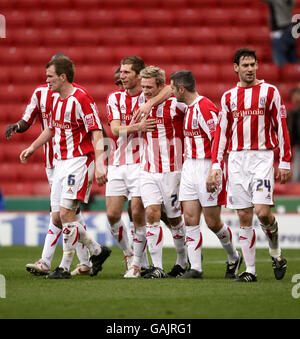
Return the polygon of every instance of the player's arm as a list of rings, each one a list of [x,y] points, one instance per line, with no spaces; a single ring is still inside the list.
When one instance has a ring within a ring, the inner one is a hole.
[[[125,126],[126,125],[121,125],[121,121],[117,119],[118,120],[112,120],[110,124],[111,129],[112,133],[115,137],[124,136],[128,135],[132,133],[140,131],[143,132],[151,132],[155,130],[156,124],[155,119],[147,119],[143,118],[140,122]]]
[[[13,133],[22,133],[26,131],[27,131],[30,126],[27,122],[22,119],[17,122],[13,124],[8,125],[6,129],[5,135],[7,139],[10,139]]]
[[[51,128],[47,127],[34,142],[27,148],[21,152],[20,156],[20,160],[22,163],[26,163],[28,158],[32,156],[36,150],[45,144],[50,141],[53,136],[53,132]]]
[[[91,137],[94,149],[95,157],[95,178],[98,185],[99,186],[103,186],[107,181],[107,170],[105,162],[105,158],[106,156],[104,150],[103,134],[101,130],[92,130],[91,133]]]
[[[144,117],[148,117],[153,106],[155,106],[161,103],[169,98],[172,94],[171,86],[167,85],[154,97],[150,99],[145,103],[135,112],[134,116],[134,120],[136,121],[140,121]]]
[[[286,119],[287,115],[285,106],[283,101],[277,89],[274,93],[274,104],[272,110],[273,110],[274,120],[277,120],[277,131],[280,154],[280,159],[278,167],[278,171],[275,179],[279,179],[281,184],[284,184],[290,179],[291,175],[290,162],[291,164],[291,152],[290,139]]]

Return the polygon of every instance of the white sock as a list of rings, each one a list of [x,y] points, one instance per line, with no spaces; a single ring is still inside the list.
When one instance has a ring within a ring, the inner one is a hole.
[[[147,231],[146,235],[149,252],[152,260],[152,263],[154,267],[158,267],[162,269],[162,259],[163,237],[163,233],[162,228],[159,223],[155,223],[153,224],[147,224],[147,228],[146,226]]]
[[[273,223],[269,225],[264,226],[266,225],[260,224],[260,225],[268,240],[269,246],[269,252],[272,257],[276,258],[280,257],[281,253],[281,250],[279,245],[278,232],[278,224],[276,220],[276,218]]]
[[[102,249],[100,244],[99,244],[94,240],[91,238],[89,234],[83,226],[77,222],[77,226],[79,231],[79,239],[78,241],[83,244],[87,247],[91,255],[98,255],[100,254]]]
[[[59,266],[69,271],[72,263],[75,251],[75,248],[78,242],[79,238],[79,228],[80,224],[77,222],[72,222],[68,223],[63,223],[63,256],[61,262]]]
[[[88,249],[85,245],[79,242],[76,245],[76,253],[79,260],[80,264],[83,264],[89,267],[93,266],[92,265],[91,261],[89,260],[90,256]],[[76,215],[76,221],[78,221],[84,228],[86,231],[86,225],[81,212],[80,213]]]
[[[50,219],[49,228],[47,234],[45,238],[43,250],[42,255],[42,261],[50,268],[57,244],[60,236],[63,230],[57,227],[52,223],[52,219],[50,214]]]
[[[228,262],[231,263],[235,262],[238,258],[238,253],[236,249],[233,245],[232,240],[232,233],[230,229],[230,228],[225,225],[223,225],[223,226],[219,232],[215,233],[218,238],[219,239],[221,244],[226,252],[228,257]]]
[[[201,254],[202,240],[202,234],[200,231],[200,225],[196,225],[198,226],[186,226],[186,240],[188,255],[190,261],[191,267],[191,269],[194,269],[200,272],[202,272]]]
[[[129,241],[132,246],[133,244],[133,243],[135,235],[135,227],[133,222],[131,220],[129,223]]]
[[[122,250],[125,256],[130,256],[134,253],[132,253],[132,249],[130,245],[128,237],[127,230],[122,220],[121,218],[116,224],[111,225],[111,232],[118,245]]]
[[[170,230],[172,235],[174,244],[177,254],[177,259],[176,264],[180,265],[182,268],[186,268],[187,264],[187,248],[185,240],[185,226],[183,221],[181,221],[178,225],[169,227]]]
[[[142,261],[145,251],[147,245],[146,232],[146,226],[142,226],[144,227],[137,227],[135,232],[135,236],[133,242],[134,256],[133,260],[132,265],[138,266],[140,268],[142,265]]]
[[[239,235],[240,237],[240,243],[243,254],[246,266],[246,272],[253,273],[251,274],[256,274],[255,263],[256,245],[255,247],[256,237],[255,230],[253,226],[249,226],[251,227],[240,227]]]

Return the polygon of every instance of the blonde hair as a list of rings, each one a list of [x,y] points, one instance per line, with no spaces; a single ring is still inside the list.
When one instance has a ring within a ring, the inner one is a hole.
[[[156,82],[156,84],[158,87],[165,84],[166,80],[165,71],[162,69],[158,67],[154,66],[149,66],[145,68],[140,72],[141,79],[142,78],[147,78],[147,79],[151,78],[155,78]]]

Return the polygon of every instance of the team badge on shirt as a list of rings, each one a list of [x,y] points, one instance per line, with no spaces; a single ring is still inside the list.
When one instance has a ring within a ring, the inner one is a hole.
[[[85,116],[85,123],[88,128],[90,128],[94,126],[95,125],[95,121],[94,116],[93,114],[89,114]]]

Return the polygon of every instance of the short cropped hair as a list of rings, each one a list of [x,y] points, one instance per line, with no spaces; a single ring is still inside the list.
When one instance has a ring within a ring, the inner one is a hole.
[[[187,70],[180,70],[182,71],[178,71],[172,74],[170,80],[172,80],[175,87],[178,88],[181,86],[182,86],[189,92],[195,92],[196,90],[196,81],[194,76],[192,72]]]
[[[239,65],[241,57],[253,57],[256,62],[257,59],[255,50],[252,50],[248,48],[241,48],[236,51],[234,55],[234,61],[233,59],[234,64],[235,64]]]
[[[158,87],[165,84],[166,82],[166,80],[165,71],[158,67],[154,66],[149,66],[145,68],[140,72],[141,79],[142,78],[147,78],[147,79],[151,78],[155,78],[156,84]]]
[[[57,75],[66,74],[67,79],[71,84],[74,80],[75,72],[75,68],[73,63],[68,57],[62,56],[63,57],[59,57],[52,59],[47,63],[46,68],[47,70],[52,64],[55,68],[55,70]]]
[[[138,56],[130,56],[123,58],[121,61],[121,65],[123,65],[127,64],[132,65],[132,70],[133,70],[137,73],[135,74],[140,74],[140,71],[146,67],[146,65],[143,59]]]

